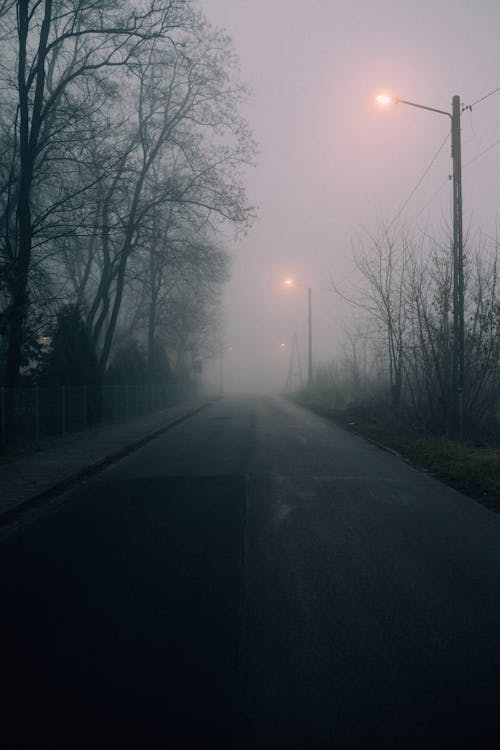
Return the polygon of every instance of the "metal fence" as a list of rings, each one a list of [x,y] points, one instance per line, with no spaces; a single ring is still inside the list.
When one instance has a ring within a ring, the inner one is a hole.
[[[47,437],[81,431],[93,426],[121,421],[131,417],[158,411],[182,402],[195,395],[195,385],[166,384],[162,385],[127,385],[73,386],[19,388],[0,388],[0,447],[15,443],[35,441]]]

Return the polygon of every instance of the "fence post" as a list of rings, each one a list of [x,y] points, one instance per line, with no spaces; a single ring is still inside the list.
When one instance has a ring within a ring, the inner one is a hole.
[[[35,437],[38,441],[40,434],[40,422],[39,399],[39,388],[37,385],[35,388]]]
[[[61,388],[61,418],[62,434],[65,435],[66,431],[66,387],[63,385]]]

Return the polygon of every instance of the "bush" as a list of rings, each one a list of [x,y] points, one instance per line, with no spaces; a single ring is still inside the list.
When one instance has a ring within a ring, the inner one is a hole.
[[[49,385],[93,385],[98,383],[100,379],[98,370],[96,353],[78,309],[73,306],[66,306],[59,311],[50,349],[42,366],[41,377],[41,383]]]
[[[106,375],[106,381],[110,384],[118,385],[121,384],[142,384],[148,381],[148,371],[147,362],[144,354],[138,344],[134,340],[130,340],[116,349],[109,368]]]

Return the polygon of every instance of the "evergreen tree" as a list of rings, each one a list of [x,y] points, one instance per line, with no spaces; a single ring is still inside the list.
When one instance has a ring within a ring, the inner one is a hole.
[[[99,381],[96,353],[78,309],[73,306],[66,306],[59,311],[57,318],[57,323],[42,379],[49,384],[58,385],[90,385],[95,384]]]

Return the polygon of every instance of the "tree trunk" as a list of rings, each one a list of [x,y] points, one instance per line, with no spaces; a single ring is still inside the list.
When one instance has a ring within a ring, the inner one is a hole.
[[[8,331],[8,341],[5,376],[5,386],[14,387],[18,384],[22,357],[23,329],[27,314],[28,298],[28,280],[31,261],[32,241],[31,196],[35,157],[41,125],[41,110],[45,85],[45,57],[50,26],[52,5],[51,0],[46,0],[44,18],[42,23],[38,48],[38,59],[35,79],[35,90],[32,104],[30,104],[30,87],[27,83],[26,56],[30,17],[28,0],[18,0],[18,33],[19,47],[18,74],[20,162],[20,183],[17,206],[17,256],[13,266],[12,297],[12,317]]]

